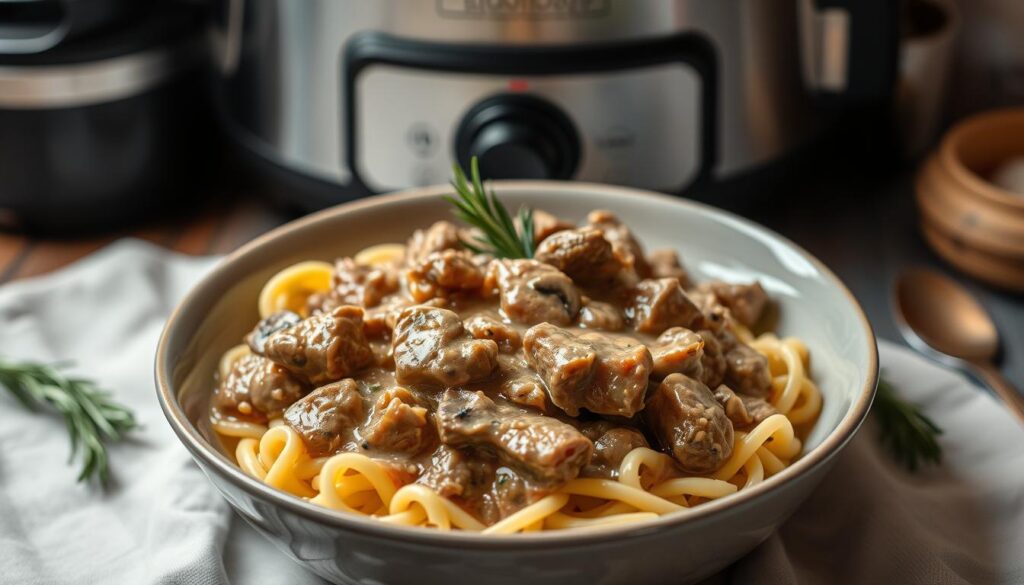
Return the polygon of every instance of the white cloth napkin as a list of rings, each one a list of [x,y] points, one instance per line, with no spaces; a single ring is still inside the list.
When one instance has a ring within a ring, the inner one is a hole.
[[[99,380],[137,413],[143,427],[130,441],[111,448],[113,485],[107,492],[74,482],[78,467],[65,465],[68,452],[65,431],[58,416],[29,413],[4,392],[0,397],[0,582],[26,584],[266,583],[315,584],[322,582],[287,559],[238,519],[197,468],[169,429],[156,401],[151,374],[156,340],[172,306],[215,260],[182,257],[138,241],[122,241],[56,274],[0,287],[0,356],[41,361],[74,360],[76,372]],[[814,495],[776,535],[709,583],[1024,583],[1024,431],[994,400],[959,376],[885,342],[880,351],[886,373],[908,399],[920,403],[943,429],[944,465],[909,475],[880,452],[871,423],[861,432]]]

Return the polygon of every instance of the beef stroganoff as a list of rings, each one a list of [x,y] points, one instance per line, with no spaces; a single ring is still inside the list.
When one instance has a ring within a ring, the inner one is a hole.
[[[211,423],[244,472],[274,487],[324,506],[392,523],[497,534],[614,525],[676,513],[747,488],[782,470],[802,452],[801,439],[819,416],[822,396],[809,376],[809,352],[799,339],[753,334],[771,301],[759,283],[692,282],[674,250],[645,251],[630,229],[608,211],[593,211],[580,227],[539,211],[533,214],[535,251],[530,259],[496,258],[467,249],[468,231],[444,220],[415,232],[406,244],[380,244],[332,264],[310,260],[282,270],[265,285],[259,300],[260,320],[242,343],[222,356],[211,408]]]

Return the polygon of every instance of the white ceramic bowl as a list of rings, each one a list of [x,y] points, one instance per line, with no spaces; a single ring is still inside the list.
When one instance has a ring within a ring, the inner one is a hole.
[[[759,280],[780,305],[779,334],[801,336],[812,353],[812,372],[825,398],[820,418],[807,439],[803,456],[783,471],[752,488],[702,505],[688,512],[639,524],[591,532],[552,532],[496,537],[394,526],[322,508],[273,489],[243,474],[220,448],[205,419],[219,355],[243,336],[257,319],[256,301],[261,285],[280,268],[304,259],[332,260],[376,243],[405,240],[413,229],[450,216],[449,207],[439,196],[451,189],[436,187],[376,197],[336,207],[291,223],[253,241],[226,259],[195,287],[170,318],[159,345],[155,370],[161,403],[171,425],[205,473],[244,518],[299,563],[333,582],[446,584],[464,582],[554,584],[689,583],[721,569],[767,538],[806,498],[859,427],[871,404],[877,377],[877,349],[871,328],[853,296],[825,266],[793,243],[747,220],[693,202],[631,189],[591,184],[511,181],[492,184],[511,210],[524,203],[578,221],[594,208],[612,209],[636,232],[648,249],[667,246],[676,248],[695,277],[740,281]]]

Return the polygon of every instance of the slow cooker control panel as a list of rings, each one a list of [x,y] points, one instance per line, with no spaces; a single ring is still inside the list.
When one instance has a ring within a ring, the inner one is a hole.
[[[575,171],[579,156],[579,141],[571,120],[554,105],[536,97],[517,94],[491,96],[475,106],[464,116],[455,136],[455,155],[462,167],[468,169],[472,158],[476,156],[482,176],[494,179],[570,179]]]
[[[371,63],[360,70],[352,88],[350,162],[368,189],[380,191],[448,182],[453,159],[466,166],[471,156],[477,155],[486,178],[551,178],[613,183],[672,192],[681,191],[699,175],[709,149],[702,133],[705,115],[703,77],[686,61],[670,61],[631,68],[525,76],[416,68],[387,63]]]

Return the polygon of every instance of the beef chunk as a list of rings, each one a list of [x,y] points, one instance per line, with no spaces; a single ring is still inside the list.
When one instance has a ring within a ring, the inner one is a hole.
[[[315,385],[321,385],[344,378],[372,363],[374,357],[363,331],[363,309],[352,306],[341,306],[329,312],[314,315],[293,326],[277,332],[268,338],[265,345],[265,356]]]
[[[724,357],[726,368],[724,382],[741,394],[764,397],[770,393],[772,380],[767,358],[749,346],[740,342],[729,331],[723,331],[717,335],[725,350]]]
[[[458,450],[442,443],[431,456],[431,462],[417,481],[444,497],[460,497],[466,499],[476,499],[488,490],[493,480],[497,465],[494,461],[479,457],[473,457],[468,451]]]
[[[253,353],[263,355],[266,342],[271,335],[279,331],[296,325],[302,320],[301,316],[294,312],[285,310],[272,314],[261,320],[250,334],[246,336],[246,342]]]
[[[404,295],[391,295],[380,305],[366,310],[364,314],[364,332],[368,338],[379,339],[389,339],[393,328],[401,312],[406,308],[415,304]]]
[[[529,373],[507,378],[503,381],[501,391],[503,396],[512,402],[524,406],[530,407],[544,412],[548,411],[548,401],[543,382],[536,374],[531,371]]]
[[[581,472],[581,476],[592,477],[599,477],[611,479],[617,478],[621,464],[626,455],[634,449],[649,446],[647,441],[641,432],[636,429],[617,425],[608,421],[595,421],[582,424],[580,430],[590,439],[594,442],[595,450],[590,462]]]
[[[647,262],[641,245],[626,225],[619,220],[617,216],[606,210],[596,210],[589,213],[587,219],[590,226],[601,231],[605,239],[611,243],[615,254],[627,268],[631,268],[639,278],[647,278],[651,276],[651,269]]]
[[[470,258],[473,263],[484,272],[486,272],[488,265],[495,259],[492,254],[484,252],[474,253]]]
[[[640,332],[656,335],[671,327],[684,327],[692,330],[702,323],[702,314],[700,310],[683,291],[678,280],[671,278],[642,280],[632,292],[629,306],[627,310],[635,329]]]
[[[752,419],[747,411],[743,402],[728,386],[721,383],[713,393],[715,398],[723,408],[727,416],[736,428],[742,428],[750,424]]]
[[[710,281],[697,286],[697,290],[713,296],[717,302],[729,309],[731,315],[740,323],[748,327],[755,325],[760,319],[769,301],[769,297],[759,282],[755,282],[748,284],[731,284],[719,281]]]
[[[736,428],[740,429],[753,428],[765,419],[779,412],[774,406],[762,398],[734,393],[729,387],[723,384],[718,386],[714,394],[715,398],[723,407],[727,416]]]
[[[625,325],[623,316],[621,312],[618,308],[611,304],[592,300],[584,298],[583,304],[578,317],[578,322],[580,326],[591,329],[597,329],[607,331],[617,331],[622,329]]]
[[[545,322],[566,325],[572,323],[580,309],[582,297],[570,278],[552,266],[532,260],[496,260],[489,265],[484,285],[486,291],[498,289],[501,308],[509,319],[515,322],[530,324]]]
[[[693,371],[699,367],[703,352],[704,342],[700,335],[682,327],[673,327],[664,331],[650,347],[653,359],[653,372],[655,377],[662,378],[672,373],[684,373]]]
[[[581,407],[600,414],[631,416],[642,409],[649,376],[653,367],[651,354],[645,346],[632,339],[588,332],[577,336],[556,326],[544,323],[529,329],[524,338],[524,348],[527,362],[543,379],[552,403],[572,416],[577,416]]]
[[[673,455],[683,470],[692,473],[710,473],[720,468],[732,453],[734,434],[733,426],[722,407],[707,386],[698,381],[680,374],[672,374],[664,379],[653,392],[644,414],[645,421],[663,447]]]
[[[530,407],[542,412],[549,413],[550,406],[544,384],[540,376],[527,365],[521,352],[513,354],[502,354],[499,358],[499,369],[502,375],[499,389],[502,396],[515,404]]]
[[[702,317],[699,321],[699,328],[708,330],[718,333],[724,329],[727,322],[727,318],[730,314],[728,309],[718,301],[716,297],[712,294],[695,289],[690,289],[686,294],[695,305],[700,309]]]
[[[445,392],[437,411],[439,433],[443,443],[455,447],[468,447],[495,454],[500,462],[543,483],[557,484],[576,477],[579,471],[589,460],[593,450],[592,442],[571,426],[552,417],[529,413],[509,404],[498,404],[480,392],[450,389]]]
[[[674,278],[678,280],[683,288],[686,289],[690,287],[690,282],[688,274],[686,270],[682,265],[676,251],[671,249],[659,249],[651,252],[647,257],[651,272],[651,278],[659,279],[662,278]]]
[[[533,327],[527,331],[524,340],[524,350],[527,362],[544,380],[551,400],[554,404],[572,416],[578,416],[581,405],[587,402],[587,397],[595,375],[598,357],[595,349],[569,332],[555,326],[545,323]]]
[[[779,414],[779,410],[764,398],[746,395],[739,395],[740,398],[751,420],[750,427],[756,426],[772,415]]]
[[[541,209],[533,209],[534,238],[534,243],[538,244],[554,233],[575,228],[574,224],[561,219]]]
[[[488,315],[478,314],[465,321],[464,326],[475,339],[487,339],[495,341],[502,352],[517,352],[522,346],[522,341],[519,332],[508,324]]]
[[[599,230],[589,227],[575,229],[558,232],[548,237],[538,246],[534,256],[535,260],[551,265],[568,275],[573,281],[585,286],[598,286],[612,284],[624,268],[623,262],[613,253],[612,246]]]
[[[379,451],[412,455],[423,451],[434,444],[434,432],[428,410],[405,388],[398,387],[381,392],[377,398],[369,419],[365,427],[360,430],[360,435],[365,442],[365,446]]]
[[[459,236],[458,228],[450,222],[441,220],[436,222],[425,230],[419,229],[415,231],[407,244],[406,253],[406,261],[411,266],[420,262],[433,252],[438,252],[450,249],[461,249],[462,245]]]
[[[410,295],[417,302],[423,302],[436,297],[444,297],[453,292],[479,290],[483,282],[483,271],[473,260],[472,256],[466,252],[450,249],[429,254],[421,260],[412,264],[406,272],[406,279]]]
[[[356,382],[350,378],[320,387],[290,406],[284,416],[286,423],[301,435],[310,453],[314,457],[330,455],[340,450],[343,445],[352,439],[352,430],[363,422],[364,414],[364,404]]]
[[[394,329],[393,351],[396,367],[396,379],[402,383],[435,383],[446,387],[464,384],[488,377],[497,365],[498,346],[493,340],[469,339],[457,314],[449,310],[420,305],[407,308],[400,315]]]
[[[213,404],[221,413],[241,415],[245,419],[262,421],[279,416],[284,410],[308,392],[307,386],[285,369],[264,357],[250,354],[236,361],[228,375],[222,380],[213,397]]]
[[[712,331],[704,329],[697,332],[703,342],[702,351],[697,364],[683,372],[688,376],[696,379],[709,387],[716,387],[722,383],[725,378],[727,367],[724,349],[717,336]]]
[[[488,499],[483,503],[494,512],[488,511],[484,517],[494,518],[489,523],[505,518],[547,495],[545,490],[532,487],[517,473],[506,467],[500,467],[496,469],[495,476]]]
[[[452,499],[464,507],[474,516],[486,524],[492,524],[512,514],[542,496],[542,492],[531,489],[521,477],[506,467],[500,467],[495,458],[467,450],[456,449],[442,444],[433,454],[431,464],[417,481],[445,497]]]
[[[397,274],[393,269],[387,267],[359,264],[349,257],[336,261],[332,281],[332,288],[322,308],[329,309],[344,305],[352,305],[369,308],[379,305],[386,296],[397,291],[399,286]]]

